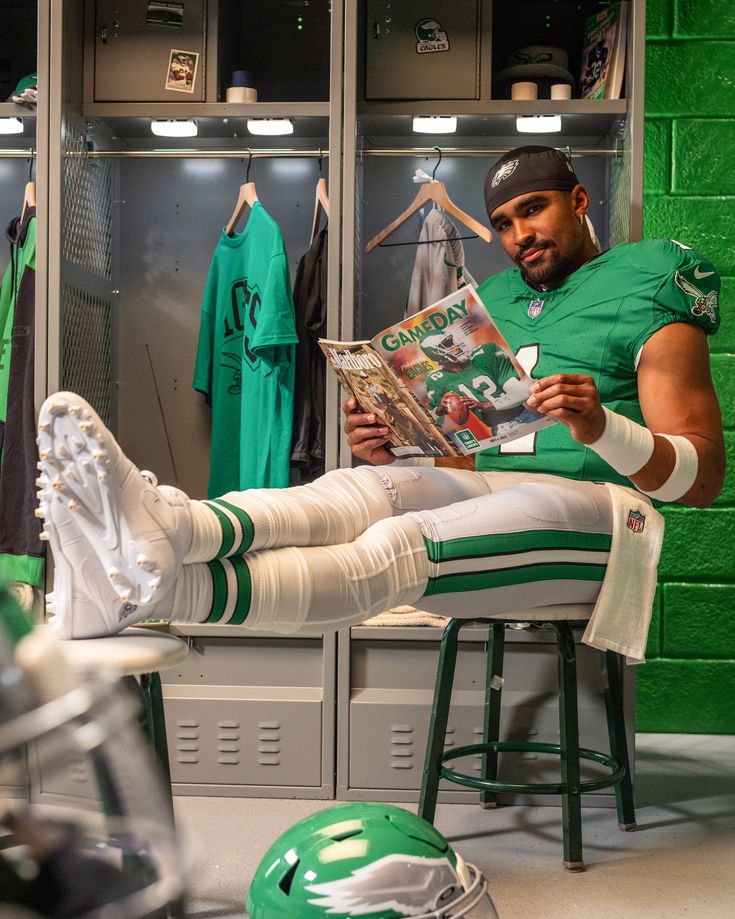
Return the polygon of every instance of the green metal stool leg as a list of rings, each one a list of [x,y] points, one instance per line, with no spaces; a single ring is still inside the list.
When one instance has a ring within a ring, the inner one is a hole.
[[[431,716],[428,733],[426,752],[418,810],[418,815],[433,824],[435,815],[439,783],[441,776],[441,758],[444,748],[458,647],[458,633],[467,620],[452,619],[446,627],[442,637]]]
[[[503,670],[505,622],[495,622],[490,625],[487,650],[487,666],[484,711],[483,740],[485,744],[498,741],[501,710],[501,696],[502,690],[500,685],[493,687],[492,682],[494,677],[502,678]],[[486,750],[482,755],[481,779],[496,781],[498,776],[498,752]],[[493,808],[497,806],[497,793],[483,788],[480,793],[480,800],[482,808]]]
[[[615,652],[607,651],[602,654],[605,683],[604,692],[611,754],[625,769],[625,776],[615,787],[616,803],[619,829],[626,831],[635,829],[636,825],[632,783],[624,716],[623,699],[620,669],[620,658]]]
[[[552,623],[557,633],[558,651],[559,707],[561,760],[561,780],[565,790],[562,795],[563,841],[563,862],[565,869],[577,871],[584,869],[582,850],[580,769],[577,696],[576,657],[574,636],[567,622]]]

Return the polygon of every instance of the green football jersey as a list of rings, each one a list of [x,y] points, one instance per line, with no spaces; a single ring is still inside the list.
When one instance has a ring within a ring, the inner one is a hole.
[[[503,385],[508,379],[518,376],[516,369],[506,355],[495,344],[486,344],[478,347],[471,354],[472,365],[454,370],[439,370],[427,375],[426,382],[429,408],[433,413],[440,404],[443,396],[451,391],[479,402],[487,402],[504,394]],[[486,420],[481,409],[472,410],[482,422]],[[436,420],[440,425],[443,421],[443,415],[436,415]]]
[[[204,295],[193,387],[204,394],[212,409],[212,427],[208,497],[216,497],[230,491],[258,487],[283,487],[288,486],[293,414],[294,359],[297,338],[288,264],[281,230],[257,200],[243,232],[230,237],[223,232],[216,246]]]
[[[603,405],[639,423],[644,423],[637,395],[637,367],[641,349],[650,336],[668,323],[683,322],[701,327],[708,336],[719,329],[719,278],[713,266],[691,249],[669,240],[651,239],[636,243],[620,244],[594,258],[565,279],[561,287],[543,292],[526,285],[517,269],[511,269],[487,279],[477,291],[523,367],[534,379],[561,372],[587,374],[595,380]],[[599,455],[573,439],[566,426],[560,423],[477,455],[478,470],[525,470],[593,481],[607,481],[630,485],[629,479],[614,471]]]

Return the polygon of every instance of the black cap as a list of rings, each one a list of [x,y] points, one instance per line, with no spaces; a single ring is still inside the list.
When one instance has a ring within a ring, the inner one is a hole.
[[[489,217],[500,206],[514,197],[533,191],[571,191],[579,182],[567,154],[552,147],[536,146],[524,146],[515,149],[502,156],[491,168],[486,178],[484,187],[486,207]]]

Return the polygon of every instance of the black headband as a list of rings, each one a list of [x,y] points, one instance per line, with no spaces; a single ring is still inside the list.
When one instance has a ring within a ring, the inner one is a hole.
[[[550,147],[526,146],[511,151],[499,159],[491,168],[486,178],[484,189],[487,212],[490,217],[496,208],[515,197],[529,192],[546,190],[571,191],[579,182],[567,154]]]

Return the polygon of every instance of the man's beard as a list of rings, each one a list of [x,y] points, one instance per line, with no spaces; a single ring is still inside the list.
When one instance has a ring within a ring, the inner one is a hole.
[[[547,243],[542,246],[547,254],[542,265],[533,264],[525,267],[522,262],[522,252],[517,260],[523,280],[526,284],[537,289],[551,289],[558,286],[565,278],[579,267],[578,260],[570,256],[561,256],[553,243]]]

